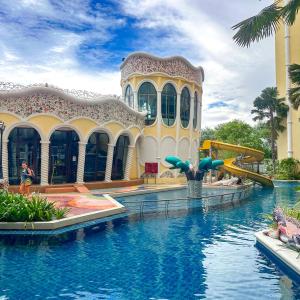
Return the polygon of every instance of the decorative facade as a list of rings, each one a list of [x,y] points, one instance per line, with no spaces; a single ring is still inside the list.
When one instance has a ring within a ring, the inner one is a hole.
[[[159,166],[159,178],[163,179],[176,177],[177,173],[168,170],[163,158],[169,154],[176,154],[182,157],[196,162],[198,157],[197,153],[201,124],[202,83],[204,75],[202,68],[196,68],[183,58],[177,57],[163,59],[140,53],[133,53],[121,64],[121,82],[123,93],[121,98],[112,95],[104,96],[84,91],[64,90],[47,85],[22,86],[9,83],[0,83],[0,120],[4,121],[6,126],[3,136],[3,152],[2,161],[4,177],[9,178],[10,184],[18,184],[20,175],[20,165],[23,160],[27,160],[34,170],[36,175],[34,180],[36,184],[46,185],[58,183],[80,183],[96,181],[127,180],[143,177],[145,162],[157,162]]]

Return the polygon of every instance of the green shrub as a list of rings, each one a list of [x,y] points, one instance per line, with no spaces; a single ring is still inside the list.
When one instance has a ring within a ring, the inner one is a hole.
[[[68,208],[56,208],[54,202],[48,202],[46,198],[39,195],[33,195],[31,199],[19,194],[15,194],[5,191],[0,191],[0,222],[22,222],[45,221],[49,221],[64,218],[67,214],[69,210]]]
[[[276,173],[275,175],[276,179],[285,180],[295,180],[300,179],[299,167],[299,163],[300,163],[298,160],[291,158],[286,158],[288,159],[283,159],[280,161],[279,162],[276,168]]]

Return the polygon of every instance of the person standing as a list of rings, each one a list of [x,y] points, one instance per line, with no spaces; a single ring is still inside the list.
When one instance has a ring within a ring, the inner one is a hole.
[[[30,187],[32,184],[32,182],[33,172],[31,168],[29,168],[28,163],[25,161],[23,161],[22,164],[21,178],[20,189],[20,194],[27,196],[30,194]]]

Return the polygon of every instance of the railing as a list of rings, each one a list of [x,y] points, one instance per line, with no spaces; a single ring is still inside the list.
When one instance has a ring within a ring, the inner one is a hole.
[[[127,200],[122,201],[122,204],[126,207],[129,212],[134,213],[138,213],[142,215],[145,213],[163,213],[167,214],[171,211],[182,210],[186,210],[198,208],[202,208],[207,211],[210,208],[220,206],[233,204],[239,201],[247,198],[250,194],[251,188],[246,188],[234,192],[217,195],[210,195],[195,199],[191,198],[162,199],[140,200],[133,201],[131,200],[127,201]]]

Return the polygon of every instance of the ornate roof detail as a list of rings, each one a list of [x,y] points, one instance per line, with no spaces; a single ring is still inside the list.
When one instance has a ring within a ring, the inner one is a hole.
[[[137,112],[128,106],[116,96],[103,96],[89,100],[86,98],[74,96],[64,90],[56,88],[37,85],[26,87],[9,83],[5,84],[6,90],[0,85],[0,111],[10,112],[26,118],[34,114],[53,114],[65,121],[80,117],[90,118],[101,124],[112,121],[118,121],[126,127],[134,125],[139,126],[141,129],[144,125],[145,114]]]
[[[50,88],[69,95],[81,100],[87,100],[91,101],[112,98],[120,99],[120,97],[115,95],[104,95],[92,92],[91,91],[70,89],[63,89],[52,85],[37,83],[38,84],[24,85],[18,84],[11,82],[0,82],[0,93],[5,92],[12,92],[19,91],[27,89],[36,88]]]
[[[146,53],[140,52],[135,52],[128,56],[124,61],[120,67],[121,71],[121,79],[126,80],[130,75],[137,74],[141,74],[143,75],[157,73],[162,73],[172,77],[181,77],[187,80],[200,84],[204,81],[204,71],[202,67],[195,67],[188,61],[184,58],[180,56],[176,56],[164,58],[160,58]]]

